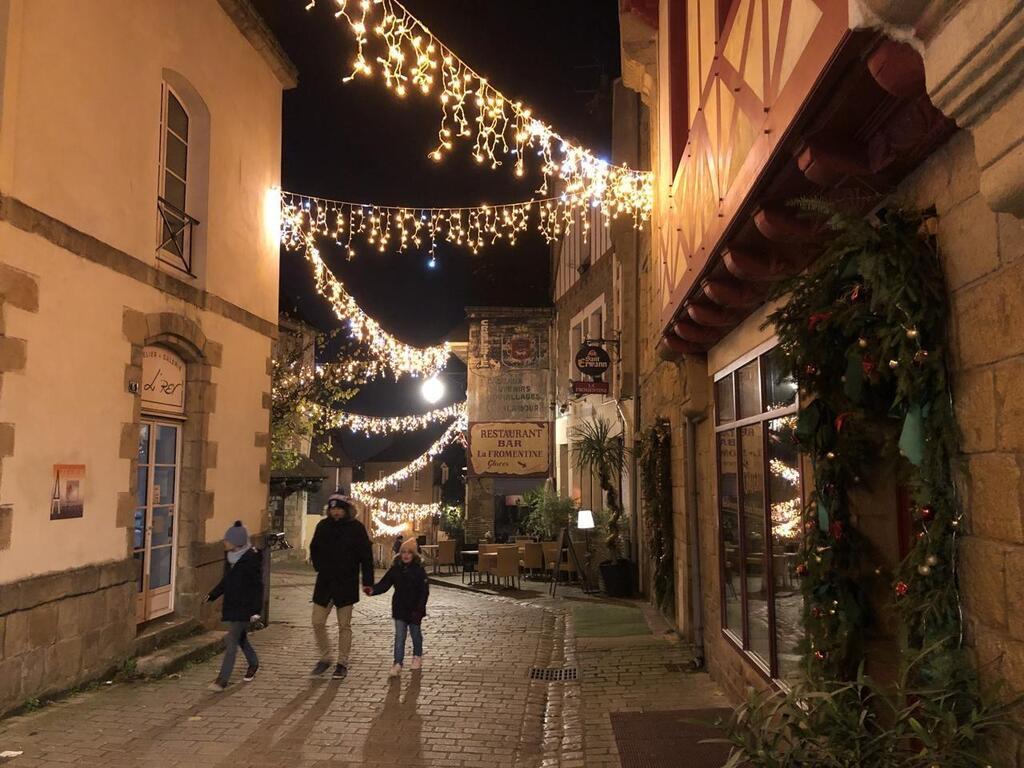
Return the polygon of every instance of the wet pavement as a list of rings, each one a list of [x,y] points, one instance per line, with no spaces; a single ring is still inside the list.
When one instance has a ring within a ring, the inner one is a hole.
[[[158,680],[102,686],[0,723],[0,749],[24,753],[8,762],[11,768],[64,765],[165,767],[290,766],[305,768],[396,766],[615,766],[620,765],[609,712],[723,706],[724,700],[707,677],[678,671],[687,660],[686,647],[661,635],[661,625],[648,613],[654,633],[623,637],[575,637],[573,601],[537,595],[533,600],[514,599],[434,586],[424,627],[425,653],[423,672],[407,672],[394,684],[386,676],[391,663],[392,630],[388,597],[361,600],[353,615],[354,645],[347,680],[308,677],[316,654],[309,622],[312,575],[307,572],[276,573],[271,626],[252,636],[262,664],[255,682],[241,682],[242,660],[230,687],[220,694],[205,689],[215,676],[220,657],[187,668],[178,675]],[[551,675],[543,670],[570,670],[567,680],[530,679]]]

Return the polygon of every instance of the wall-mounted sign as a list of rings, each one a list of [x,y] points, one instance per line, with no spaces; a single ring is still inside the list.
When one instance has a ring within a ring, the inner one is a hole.
[[[148,346],[143,351],[141,394],[141,404],[143,409],[154,412],[184,415],[185,407],[185,389],[186,367],[184,361],[173,352],[162,347]]]
[[[471,474],[475,476],[501,476],[514,477],[547,476],[549,472],[552,446],[551,422],[481,422],[470,424],[468,448]]]
[[[496,318],[483,319],[471,325],[469,337],[468,407],[471,421],[537,421],[550,419],[552,394],[549,350],[550,320],[548,316]]]
[[[596,394],[607,395],[610,391],[608,382],[600,380],[594,381],[578,381],[572,380],[571,385],[572,393],[578,395],[587,395]]]
[[[51,520],[78,518],[83,517],[84,509],[84,487],[85,465],[53,465],[53,471],[54,479],[51,494]]]
[[[583,344],[575,356],[575,366],[580,373],[596,379],[602,377],[610,368],[611,360],[607,351],[601,347],[591,344]]]

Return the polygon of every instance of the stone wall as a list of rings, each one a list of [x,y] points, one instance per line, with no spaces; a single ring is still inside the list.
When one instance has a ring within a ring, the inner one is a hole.
[[[0,715],[21,706],[30,698],[38,698],[63,691],[106,674],[131,655],[135,634],[134,608],[136,589],[133,562],[129,559],[88,566],[73,570],[39,576],[3,586],[0,590]]]
[[[953,373],[954,399],[964,460],[961,491],[969,526],[961,545],[960,582],[967,624],[967,640],[975,649],[986,682],[1004,681],[1016,692],[1024,692],[1024,621],[1018,611],[1024,600],[1024,524],[1021,467],[1024,462],[1024,222],[1010,214],[993,212],[980,190],[980,177],[972,135],[962,131],[903,184],[900,192],[907,202],[918,207],[934,206],[938,215],[938,245],[951,300],[955,369]],[[1024,764],[1018,743],[1007,744],[1007,766]]]

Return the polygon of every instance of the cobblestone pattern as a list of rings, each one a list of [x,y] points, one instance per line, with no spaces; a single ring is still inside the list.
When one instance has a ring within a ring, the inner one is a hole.
[[[47,708],[0,723],[0,749],[24,750],[12,768],[33,768],[74,763],[79,766],[143,766],[211,768],[218,766],[293,766],[303,768],[354,766],[539,766],[547,684],[529,681],[529,667],[548,662],[555,626],[555,613],[535,606],[439,588],[431,595],[430,615],[425,623],[425,668],[422,674],[406,673],[399,684],[388,685],[386,674],[391,662],[392,630],[388,597],[362,600],[353,616],[355,639],[350,676],[343,683],[307,676],[316,655],[308,617],[312,579],[292,576],[275,586],[274,624],[252,637],[263,667],[254,683],[240,682],[241,665],[226,693],[205,690],[215,675],[219,658],[183,671],[180,677],[133,684],[117,684],[74,696]]]

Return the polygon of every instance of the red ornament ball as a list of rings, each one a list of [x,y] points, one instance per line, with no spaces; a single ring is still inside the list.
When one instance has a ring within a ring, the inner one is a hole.
[[[814,651],[814,655],[817,660],[822,661],[826,659],[827,655],[823,650],[818,649]]]
[[[929,521],[933,520],[935,515],[935,511],[933,507],[929,505],[924,505],[919,509],[920,518],[925,521]]]
[[[808,569],[806,563],[798,563],[795,567],[795,571],[798,576],[804,576],[808,573]]]
[[[836,541],[841,541],[844,535],[844,528],[842,523],[838,521],[833,521],[830,525],[829,529],[831,534]]]
[[[812,364],[808,364],[805,368],[805,374],[808,376],[813,376],[817,374],[818,370],[816,366]]]
[[[909,590],[909,586],[906,582],[900,581],[896,583],[895,588],[896,595],[900,597],[905,596]]]

